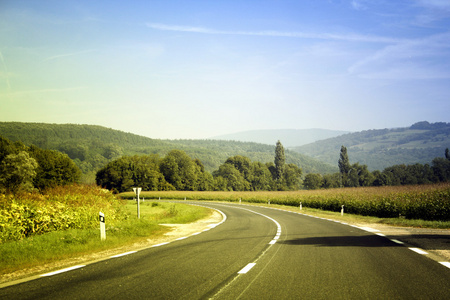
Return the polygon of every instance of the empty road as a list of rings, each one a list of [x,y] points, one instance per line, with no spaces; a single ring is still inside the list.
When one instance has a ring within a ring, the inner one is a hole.
[[[449,268],[385,237],[348,225],[294,213],[267,208],[232,204],[200,203],[205,206],[221,210],[227,217],[225,222],[210,230],[189,236],[166,244],[83,266],[76,266],[68,271],[39,278],[0,289],[0,299],[228,299],[450,299],[450,272]]]

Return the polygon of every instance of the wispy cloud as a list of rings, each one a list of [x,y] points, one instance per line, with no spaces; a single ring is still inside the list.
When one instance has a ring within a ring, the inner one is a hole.
[[[76,52],[67,53],[56,55],[49,57],[46,58],[42,61],[49,61],[61,58],[73,56],[89,53],[97,51],[98,50],[92,49],[91,50],[87,50]]]
[[[383,73],[387,79],[413,79],[446,78],[450,78],[450,72],[447,71],[448,64],[435,64],[433,60],[446,61],[450,58],[450,33],[443,34],[438,34],[420,39],[410,40],[405,42],[387,46],[371,55],[354,63],[348,70],[350,74],[358,74],[362,77],[371,78],[383,78]]]
[[[268,37],[285,37],[296,38],[311,39],[336,40],[354,42],[386,43],[397,43],[403,41],[396,38],[368,35],[363,35],[351,33],[347,34],[321,33],[313,33],[293,31],[292,32],[286,31],[262,30],[264,31],[234,31],[220,30],[202,27],[189,26],[171,25],[156,23],[146,23],[148,27],[156,30],[169,31],[186,32],[204,34],[229,35],[265,36]]]

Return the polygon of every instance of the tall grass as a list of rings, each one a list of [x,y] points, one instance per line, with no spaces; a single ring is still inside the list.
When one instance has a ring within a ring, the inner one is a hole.
[[[252,203],[269,203],[291,206],[298,206],[301,202],[303,207],[307,207],[333,211],[340,211],[343,204],[346,212],[366,216],[373,216],[383,218],[397,218],[418,219],[434,221],[450,221],[450,183],[442,184],[387,187],[348,188],[304,191],[270,192],[191,192],[187,191],[153,192],[144,192],[140,194],[145,198],[158,199],[217,200],[235,202],[240,200]],[[121,197],[128,198],[133,197],[133,193],[122,193]]]

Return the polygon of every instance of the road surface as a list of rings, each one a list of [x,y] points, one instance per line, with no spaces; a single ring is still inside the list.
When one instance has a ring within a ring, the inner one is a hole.
[[[450,299],[450,268],[423,255],[385,237],[345,224],[279,210],[234,204],[202,203],[202,205],[221,210],[227,217],[226,221],[210,230],[196,234],[162,245],[119,256],[106,260],[73,268],[57,274],[45,274],[37,279],[0,289],[0,299],[248,299]]]

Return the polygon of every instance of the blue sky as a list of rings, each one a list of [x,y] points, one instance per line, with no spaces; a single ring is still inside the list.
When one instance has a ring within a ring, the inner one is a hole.
[[[450,0],[335,0],[289,1],[285,0],[249,1],[37,1],[1,0],[0,5],[0,121],[90,124],[105,126],[154,138],[207,138],[217,135],[256,129],[292,129],[321,128],[354,131],[408,126],[419,121],[450,122]]]

